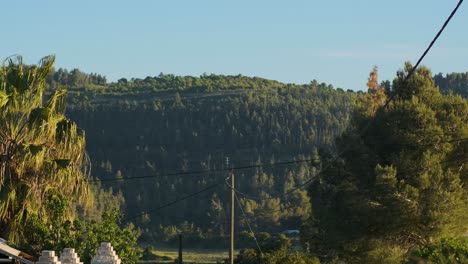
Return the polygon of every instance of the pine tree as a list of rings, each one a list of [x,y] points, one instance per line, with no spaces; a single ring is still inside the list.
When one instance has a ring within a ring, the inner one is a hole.
[[[468,230],[468,192],[465,186],[467,179],[467,168],[468,126],[466,119],[468,112],[468,102],[459,96],[450,95],[442,96],[434,84],[430,70],[424,67],[418,68],[412,76],[405,80],[412,67],[408,62],[404,70],[400,71],[393,83],[395,98],[384,110],[381,101],[375,101],[375,97],[366,95],[358,102],[351,126],[337,141],[339,159],[323,160],[321,178],[310,190],[313,215],[304,229],[303,241],[308,241],[324,254],[338,253],[347,256],[349,261],[354,257],[361,257],[377,245],[395,247],[405,250],[447,236],[459,236]],[[368,105],[379,106],[370,112]]]

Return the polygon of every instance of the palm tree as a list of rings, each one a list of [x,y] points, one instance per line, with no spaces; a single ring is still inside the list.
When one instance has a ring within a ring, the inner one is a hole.
[[[88,181],[88,167],[89,161],[85,151],[85,139],[84,132],[72,121],[64,116],[65,108],[66,90],[57,90],[50,95],[48,99],[44,101],[44,91],[46,78],[53,68],[55,57],[51,56],[44,57],[37,66],[24,65],[20,56],[8,58],[4,61],[0,70],[0,235],[7,236],[12,243],[18,242],[21,233],[22,225],[30,216],[36,215],[46,220],[50,212],[45,205],[47,200],[57,196],[70,201],[84,202],[89,200]]]

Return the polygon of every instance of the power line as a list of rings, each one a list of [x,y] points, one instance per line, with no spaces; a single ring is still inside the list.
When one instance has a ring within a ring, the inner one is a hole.
[[[254,196],[240,191],[234,188],[226,182],[224,182],[230,189],[234,189],[235,193],[243,196],[249,199],[254,200],[261,201],[275,199],[283,197],[295,192],[300,189],[306,186],[310,183],[315,180],[317,176],[321,174],[323,170],[303,183],[284,193],[268,197],[263,198]],[[124,220],[127,221],[153,212],[170,206],[184,200],[188,199],[206,191],[215,187],[223,183],[218,183],[188,195],[164,205],[142,213]],[[314,158],[305,160],[275,163],[268,165],[290,164],[299,162],[314,161]],[[448,160],[446,161],[438,162],[425,167],[422,170],[438,165],[452,162],[458,160]],[[246,166],[242,167],[232,168],[233,169],[238,169],[248,167]],[[224,169],[220,171],[226,171],[232,169]],[[462,162],[468,162],[468,160],[462,160]],[[330,163],[326,168],[331,167]],[[272,211],[270,212],[264,212],[267,213],[271,213],[276,211]],[[255,167],[261,166],[263,165],[255,165]],[[336,159],[335,157],[330,160]],[[288,208],[295,207],[292,206]],[[402,172],[405,173],[405,171]]]
[[[222,184],[222,182],[221,182],[209,186],[203,189],[196,192],[191,193],[180,198],[153,209],[145,211],[137,215],[132,216],[125,219],[124,222],[146,215],[151,214],[156,211],[170,206],[180,202],[187,199],[191,198],[216,187]]]
[[[443,25],[436,35],[430,43],[429,45],[420,57],[417,62],[413,67],[404,80],[403,83],[405,83],[414,72],[419,65],[430,50],[440,36],[444,30],[463,2],[463,0],[460,0],[449,16],[445,21]],[[395,97],[397,94],[397,90],[383,106],[381,109],[385,109],[389,104]]]
[[[230,185],[228,183],[224,183],[231,189],[234,189],[235,192],[249,199],[254,200],[260,201],[276,199],[279,198],[284,197],[304,187],[316,179],[315,176],[320,175],[318,174],[314,176],[314,177],[307,180],[303,183],[284,193],[263,198],[254,196],[240,191],[234,188]]]
[[[253,236],[255,242],[262,256],[263,254],[263,252],[256,238],[255,234],[252,229],[248,219],[242,207],[238,197],[236,193],[235,196],[235,198],[239,208],[240,208],[241,211],[245,221],[246,221],[248,227]]]
[[[262,216],[273,213],[289,209],[298,207],[299,206],[308,205],[312,203],[309,201],[304,202],[306,203],[300,203],[292,205],[285,207],[281,207],[278,209],[267,211],[261,211],[257,214],[261,216]]]
[[[157,175],[136,176],[134,177],[123,177],[119,179],[113,178],[115,179],[105,179],[99,180],[101,179],[92,180],[89,182],[110,182],[114,181],[133,180],[138,179],[153,178],[171,176],[178,176],[209,173],[223,172],[235,170],[243,170],[248,169],[265,167],[281,165],[295,164],[309,162],[317,162],[320,160],[314,159],[303,159],[301,160],[293,160],[282,162],[275,162],[267,164],[263,164],[249,165],[236,167],[219,169],[211,170],[204,170],[192,171],[172,173]]]
[[[429,45],[420,57],[417,62],[412,68],[409,72],[408,74],[403,81],[403,83],[406,83],[413,74],[419,65],[432,47],[439,37],[454,15],[457,11],[461,4],[462,4],[463,0],[460,0],[449,16],[445,21],[443,25],[431,42]],[[382,111],[387,108],[387,107],[390,103],[396,96],[398,91],[395,91],[389,98],[382,107],[378,108],[377,112],[378,111]],[[363,128],[358,135],[361,137],[369,128],[371,124],[375,119],[370,119],[367,123]],[[340,156],[352,145],[350,144],[339,153],[338,156]]]
[[[267,167],[271,167],[279,165],[284,165],[300,163],[311,162],[320,162],[320,159],[304,159],[300,160],[292,160],[281,162],[276,162],[264,164],[260,164],[241,166],[229,168],[210,170],[204,170],[190,171],[170,173],[157,175],[149,175],[141,176],[127,177],[108,179],[97,179],[91,180],[88,182],[110,182],[130,180],[142,179],[162,177],[175,176],[194,175],[199,174],[212,173],[223,172],[235,170],[242,170],[256,168]],[[384,144],[402,146],[412,146],[416,147],[421,146],[430,146],[447,143],[452,143],[464,141],[468,140],[468,138],[458,138],[460,139],[455,139],[425,144],[399,143],[381,143]],[[340,154],[343,154],[343,150]],[[335,157],[336,159],[339,155]]]
[[[124,222],[137,218],[141,216],[153,213],[153,212],[170,206],[184,200],[191,198],[209,190],[216,187],[223,183],[218,183],[207,187],[199,191],[190,194],[168,203],[162,206],[146,211],[134,216],[125,219]],[[256,200],[265,200],[272,199],[271,197],[263,198],[251,196],[241,192],[234,188],[236,194],[235,195],[236,200],[239,206],[249,228],[254,237],[256,243],[261,253],[262,251],[255,237],[255,235],[252,229],[245,213],[240,203],[239,199],[237,195],[238,194],[242,195],[249,199]],[[259,215],[264,215],[280,211],[287,209],[294,208],[305,204],[301,204],[293,205],[270,211],[260,212]],[[435,163],[425,167],[424,169],[445,163],[453,162],[454,160],[447,161]],[[299,189],[299,185],[298,187],[288,192],[281,195],[282,196],[286,195],[295,191]],[[301,186],[305,186],[315,178],[313,178],[300,185]],[[468,162],[468,159],[460,161],[463,162]],[[306,204],[310,204],[310,201],[307,201]],[[225,182],[226,185],[231,186]],[[422,171],[418,174],[423,173]]]
[[[306,203],[300,203],[296,204],[286,207],[284,207],[277,209],[269,211],[260,212],[257,214],[253,214],[256,215],[260,215],[260,216],[285,210],[298,207],[298,206],[302,206],[306,204],[308,205],[312,203],[310,201],[306,201]],[[236,194],[238,193],[244,196],[248,199],[255,200],[267,200],[268,198],[255,197],[248,195],[243,195],[245,194],[241,192],[237,190],[236,189]],[[445,161],[432,164],[423,168],[424,169],[425,169],[438,165],[455,161],[459,161],[457,160],[447,160],[449,161]],[[460,161],[464,163],[468,162],[468,159],[465,159]],[[417,173],[417,175],[424,173],[422,170],[421,172]]]
[[[258,201],[262,201],[280,198],[285,197],[290,194],[304,187],[315,180],[318,176],[324,172],[324,169],[320,172],[313,176],[315,177],[309,179],[303,183],[284,193],[267,197],[261,198],[263,197],[254,196],[238,190],[234,188],[226,182],[225,183],[229,188],[234,189],[235,192],[249,199]],[[422,168],[420,172],[416,173],[416,175],[421,175],[419,174],[424,173],[424,170],[435,166],[447,163],[456,162],[459,160],[451,159],[451,160],[447,160],[431,164]],[[406,171],[404,170],[400,173],[405,174],[406,174],[410,171]],[[468,162],[468,159],[464,160],[461,160],[461,162]],[[331,167],[331,165],[329,165],[325,168],[327,168]]]

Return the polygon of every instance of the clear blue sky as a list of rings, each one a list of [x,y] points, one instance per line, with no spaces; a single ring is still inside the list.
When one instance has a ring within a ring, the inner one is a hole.
[[[2,1],[0,17],[2,24],[0,43],[0,59],[15,54],[21,54],[27,63],[35,63],[44,55],[53,54],[57,56],[56,67],[78,68],[86,72],[95,72],[103,74],[113,81],[121,77],[140,78],[157,75],[161,72],[182,75],[200,75],[204,73],[239,74],[264,77],[285,82],[307,83],[314,79],[347,89],[365,89],[366,77],[374,64],[380,68],[380,79],[391,79],[407,59],[414,63],[459,0],[337,0],[333,1],[293,0],[235,0],[180,0],[152,1],[89,0],[71,1],[26,0],[20,1]],[[442,36],[423,63],[436,72],[468,72],[468,3],[464,3]]]

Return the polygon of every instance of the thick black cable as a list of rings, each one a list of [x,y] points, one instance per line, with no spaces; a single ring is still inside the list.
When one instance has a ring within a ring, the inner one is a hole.
[[[264,164],[260,164],[241,166],[229,168],[210,170],[205,170],[191,171],[170,173],[157,175],[147,175],[141,176],[127,177],[108,179],[94,179],[88,182],[111,182],[129,180],[141,179],[162,177],[173,176],[195,175],[200,174],[211,173],[224,172],[234,170],[242,170],[256,168],[277,166],[278,165],[284,165],[300,163],[311,162],[317,162],[322,161],[319,159],[304,159],[300,160],[293,160],[281,162],[277,162]],[[468,140],[468,138],[459,138],[450,140],[431,143],[423,144],[399,143],[387,143],[388,145],[405,146],[421,147],[422,146],[430,146],[447,143],[452,143],[464,141]]]
[[[158,207],[143,212],[137,215],[132,216],[125,219],[124,222],[126,222],[145,215],[151,214],[158,210],[165,208],[180,202],[187,199],[191,198],[207,191],[211,189],[213,189],[222,184],[222,182],[221,182],[209,186],[203,189],[196,192],[191,193],[175,200]]]
[[[443,25],[436,35],[430,43],[429,45],[420,57],[417,62],[413,67],[404,80],[403,83],[405,83],[414,72],[419,65],[430,50],[440,36],[444,30],[463,2],[463,0],[460,0],[449,16],[445,21]],[[385,109],[389,104],[395,97],[399,91],[395,91],[395,92],[383,106],[382,109]]]
[[[299,206],[308,205],[312,203],[310,201],[306,201],[306,203],[301,203],[288,206],[273,210],[267,211],[261,211],[257,214],[255,215],[264,216],[273,213],[278,212],[289,209],[298,207]]]
[[[151,178],[171,176],[179,176],[197,174],[213,173],[230,171],[235,170],[242,170],[256,168],[275,166],[280,165],[284,165],[301,163],[318,161],[320,160],[314,159],[304,159],[300,160],[293,160],[282,162],[277,162],[266,164],[261,164],[241,166],[229,168],[210,170],[206,170],[192,171],[172,173],[157,175],[150,175],[130,177],[125,177],[118,179],[117,178],[111,179],[104,179],[100,180],[100,179],[91,180],[90,182],[107,182],[118,181],[129,180],[140,179]]]
[[[238,194],[248,199],[259,201],[263,201],[267,200],[276,199],[280,198],[285,197],[290,194],[295,192],[300,189],[317,179],[317,176],[321,174],[324,170],[322,170],[322,171],[318,173],[303,183],[284,193],[280,194],[262,198],[263,197],[254,196],[238,190],[232,187],[229,183],[225,182],[226,185],[231,189],[232,189]],[[431,164],[422,168],[420,172],[414,174],[417,175],[421,175],[427,169],[438,165],[455,162],[460,161],[457,159],[449,160],[447,160]],[[402,174],[408,174],[410,171],[403,170],[399,173]],[[468,162],[468,159],[463,159],[465,160],[461,160],[462,163]],[[329,167],[331,166],[327,166],[327,168]],[[411,172],[412,174],[414,171]]]

